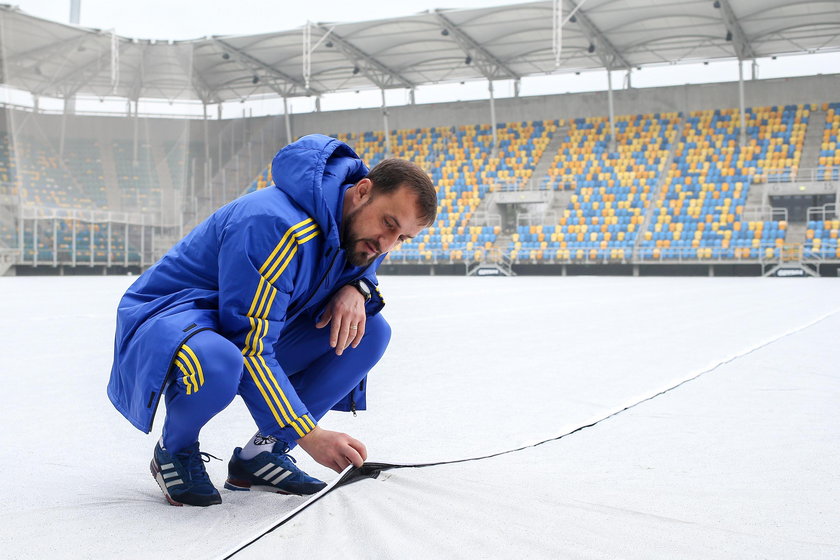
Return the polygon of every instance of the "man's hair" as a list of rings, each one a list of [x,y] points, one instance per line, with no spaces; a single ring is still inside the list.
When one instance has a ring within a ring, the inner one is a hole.
[[[422,168],[412,162],[402,159],[393,158],[383,160],[372,169],[366,177],[373,183],[372,194],[387,194],[395,191],[403,185],[417,195],[417,204],[420,217],[426,224],[433,225],[437,212],[437,195],[433,184],[430,178]]]

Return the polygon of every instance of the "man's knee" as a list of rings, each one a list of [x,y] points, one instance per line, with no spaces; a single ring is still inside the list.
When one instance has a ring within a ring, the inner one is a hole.
[[[199,389],[198,382],[205,384],[220,398],[232,400],[237,393],[243,367],[243,357],[241,352],[235,344],[217,333],[210,331],[204,331],[195,335],[183,345],[179,356],[187,354],[186,358],[194,363],[193,387]],[[202,377],[199,379],[199,371]],[[188,373],[192,370],[187,369]]]
[[[381,314],[377,314],[367,318],[365,326],[365,333],[360,346],[365,348],[369,352],[382,356],[387,348],[391,338],[391,327]]]

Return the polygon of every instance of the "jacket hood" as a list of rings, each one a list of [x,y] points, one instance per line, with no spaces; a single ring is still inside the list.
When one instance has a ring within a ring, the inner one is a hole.
[[[272,177],[276,187],[288,194],[304,210],[316,220],[327,238],[337,244],[339,234],[334,213],[342,185],[354,184],[366,176],[369,170],[358,155],[346,144],[336,139],[320,134],[312,134],[304,137],[280,150],[272,161]]]

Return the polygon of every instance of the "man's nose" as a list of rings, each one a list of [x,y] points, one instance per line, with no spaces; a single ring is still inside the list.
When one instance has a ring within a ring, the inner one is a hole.
[[[396,244],[399,237],[399,233],[385,232],[382,237],[382,246],[381,248],[382,252],[389,252]]]

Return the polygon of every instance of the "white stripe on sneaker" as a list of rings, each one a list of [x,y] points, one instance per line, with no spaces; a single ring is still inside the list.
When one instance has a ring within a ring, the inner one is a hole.
[[[271,483],[276,485],[277,484],[284,479],[292,474],[292,472],[290,471],[286,471],[280,475],[272,481],[270,481]]]
[[[161,471],[166,470],[174,469],[175,467],[176,466],[172,463],[168,463],[160,466]]]
[[[261,475],[275,466],[275,465],[268,463],[253,474],[256,476],[263,476]]]
[[[184,483],[183,482],[179,477],[179,479],[167,481],[164,485],[168,488],[171,486]]]
[[[279,473],[285,472],[282,466],[277,466],[274,470],[267,474],[261,477],[264,479],[268,481]]]

